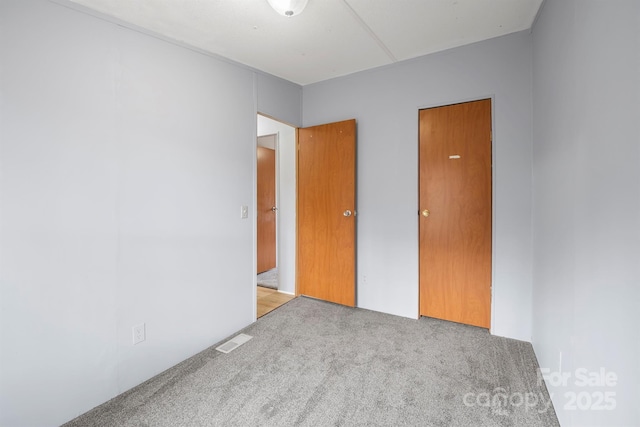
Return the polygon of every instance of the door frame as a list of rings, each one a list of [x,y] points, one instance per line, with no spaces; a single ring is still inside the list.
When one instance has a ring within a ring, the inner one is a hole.
[[[418,106],[416,113],[416,155],[417,179],[418,183],[417,190],[416,223],[418,232],[416,238],[417,247],[416,251],[419,261],[420,237],[420,220],[419,213],[421,208],[420,203],[419,183],[420,179],[420,165],[419,150],[420,146],[419,127],[420,110],[441,107],[470,102],[491,99],[491,158],[492,164],[491,177],[492,181],[491,190],[491,221],[492,225],[491,242],[491,286],[490,299],[491,303],[490,312],[490,326],[489,330],[492,335],[495,322],[495,297],[494,286],[495,282],[496,238],[496,174],[497,170],[496,159],[496,150],[495,148],[497,139],[495,121],[495,106],[496,100],[495,94],[488,95],[482,95],[466,98],[460,98],[449,101],[442,101]],[[416,318],[420,318],[420,309],[419,305],[420,297],[420,288],[419,271],[418,271],[417,292],[417,297]],[[420,265],[418,261],[418,269]]]
[[[257,274],[254,273],[257,271],[257,216],[256,212],[257,202],[257,159],[258,117],[261,116],[272,121],[277,122],[294,130],[295,136],[295,144],[297,148],[297,132],[298,126],[292,124],[256,109],[254,116],[256,120],[254,126],[253,163],[252,171],[253,177],[252,203],[253,209],[248,217],[252,220],[253,246],[252,261],[253,275],[251,297],[252,295],[252,311],[253,321],[257,321]],[[284,231],[280,218],[281,196],[282,192],[281,190],[280,175],[282,166],[280,160],[281,140],[281,136],[280,132],[276,132],[276,205],[279,210],[276,216],[276,265],[281,267],[282,263],[281,247],[282,243],[281,233]],[[297,170],[297,156],[295,156],[293,167]],[[297,174],[295,185],[297,189]],[[295,267],[295,257],[292,261]],[[281,290],[278,292],[290,293]],[[296,235],[298,230],[293,230]],[[294,288],[297,289],[297,284],[296,282]],[[279,280],[279,286],[283,283]],[[265,135],[273,134],[272,132]]]

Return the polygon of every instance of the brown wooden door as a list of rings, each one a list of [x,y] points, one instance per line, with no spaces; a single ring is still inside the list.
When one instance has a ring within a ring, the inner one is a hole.
[[[486,328],[490,327],[492,210],[491,139],[491,99],[420,110],[420,179],[420,315],[448,320]]]
[[[341,122],[299,129],[297,219],[297,294],[304,295],[348,306],[355,306],[355,196],[356,130],[355,119]]]
[[[257,148],[257,272],[259,273],[270,270],[276,267],[276,210],[274,209],[276,206],[275,150],[259,146]]]

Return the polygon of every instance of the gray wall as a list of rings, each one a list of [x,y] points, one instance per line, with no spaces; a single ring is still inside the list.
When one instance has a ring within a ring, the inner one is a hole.
[[[260,73],[256,73],[256,79],[259,95],[257,109],[260,113],[271,117],[295,127],[301,126],[302,120],[302,91],[300,86],[282,79]]]
[[[640,412],[637,399],[640,394],[640,342],[638,333],[640,296],[640,3],[636,0],[547,0],[533,31],[534,157],[534,299],[533,342],[540,365],[554,373],[568,373],[567,387],[547,382],[554,404],[563,426],[617,425],[622,426],[640,425]],[[603,388],[579,386],[576,369],[599,373],[600,367],[619,376],[617,385]],[[583,403],[598,402],[596,393],[615,392],[616,410],[605,410],[571,409],[570,393],[583,393]]]
[[[312,85],[303,87],[303,122],[305,126],[352,118],[356,118],[358,127],[357,194],[358,216],[357,298],[359,307],[415,318],[418,314],[418,114],[419,108],[489,97],[494,97],[494,259],[492,333],[529,341],[531,337],[531,39],[527,32],[511,35]]]
[[[249,205],[253,217],[257,105],[299,125],[301,87],[175,45],[47,1],[3,0],[0,4],[0,61],[3,67],[0,88],[0,235],[0,425],[57,425],[105,401],[246,326],[255,319],[254,220],[240,220],[240,205]],[[132,326],[145,321],[147,341],[133,347]]]

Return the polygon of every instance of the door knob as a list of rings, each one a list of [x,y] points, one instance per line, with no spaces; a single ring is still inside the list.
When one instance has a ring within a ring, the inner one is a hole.
[[[352,214],[353,213],[349,210],[345,210],[343,214],[346,217],[350,217]]]
[[[430,215],[430,211],[426,209],[424,210],[422,210],[421,213],[422,216],[427,217]]]
[[[272,211],[275,212],[279,209],[278,208],[274,206],[274,207],[271,208]]]

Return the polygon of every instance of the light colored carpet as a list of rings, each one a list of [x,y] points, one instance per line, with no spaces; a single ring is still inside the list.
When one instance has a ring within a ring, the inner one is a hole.
[[[275,268],[259,274],[257,276],[257,285],[273,289],[278,289],[278,270],[279,269]]]
[[[537,382],[537,363],[530,343],[490,336],[486,330],[427,318],[413,320],[364,310],[345,307],[301,297],[266,315],[243,331],[255,338],[228,354],[219,353],[212,347],[126,393],[72,421],[67,426],[351,426],[559,426],[546,389]]]

